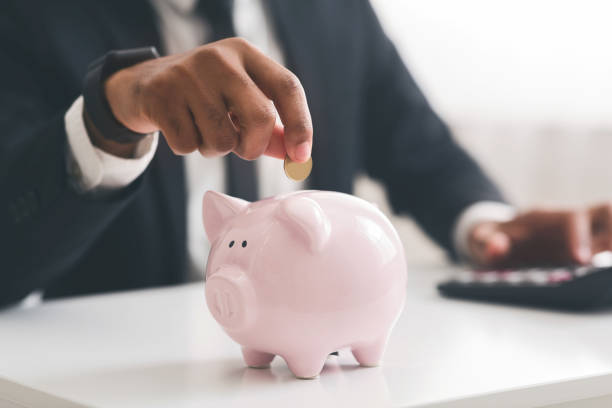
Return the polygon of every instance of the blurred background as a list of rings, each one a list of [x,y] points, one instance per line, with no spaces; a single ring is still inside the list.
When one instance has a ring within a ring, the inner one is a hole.
[[[435,110],[442,116],[453,131],[457,140],[472,154],[500,186],[510,201],[519,207],[538,205],[560,206],[612,199],[612,25],[609,20],[612,13],[612,2],[600,0],[572,1],[534,0],[495,1],[477,0],[371,0],[380,20]],[[443,253],[423,235],[406,216],[392,220],[398,228],[408,254],[408,262],[413,265],[440,264],[447,261]],[[382,188],[363,177],[356,185],[356,194],[380,204],[388,211]]]

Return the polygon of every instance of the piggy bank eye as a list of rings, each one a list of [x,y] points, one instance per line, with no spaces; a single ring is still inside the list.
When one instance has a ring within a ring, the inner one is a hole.
[[[232,241],[230,241],[229,246],[231,249],[234,245],[235,241],[233,239]]]
[[[247,246],[247,242],[245,239],[242,243],[242,246],[243,248]]]

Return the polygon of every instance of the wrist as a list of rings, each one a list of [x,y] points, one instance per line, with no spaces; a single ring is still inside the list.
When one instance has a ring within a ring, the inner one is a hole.
[[[488,221],[479,223],[472,228],[469,233],[468,240],[469,256],[473,263],[483,267],[489,267],[494,265],[498,261],[506,255],[510,248],[511,242],[509,237],[501,230],[499,222],[490,222]]]
[[[90,139],[93,145],[112,155],[123,158],[133,158],[135,154],[135,151],[138,145],[138,141],[130,143],[120,143],[105,137],[90,119],[87,112],[84,108],[82,116],[84,124]]]
[[[119,51],[112,51],[90,64],[84,83],[83,91],[84,107],[84,119],[92,130],[92,140],[99,144],[103,144],[112,149],[117,144],[133,145],[144,138],[149,132],[138,132],[124,125],[130,117],[129,111],[134,108],[134,100],[129,93],[131,88],[128,76],[128,82],[122,81],[123,75],[117,75],[119,83],[117,87],[112,87],[115,81],[109,83],[108,79],[123,71],[129,71],[128,68],[141,62],[159,57],[154,47],[136,49]],[[118,148],[126,154],[131,148]],[[111,92],[107,92],[107,86],[111,86]],[[110,102],[109,97],[114,98]]]
[[[472,235],[474,230],[478,225],[486,223],[498,223],[510,221],[516,216],[516,209],[509,205],[501,202],[487,201],[480,201],[472,204],[466,208],[460,213],[454,226],[453,235],[454,246],[458,255],[466,261],[470,262],[474,261],[470,241]]]

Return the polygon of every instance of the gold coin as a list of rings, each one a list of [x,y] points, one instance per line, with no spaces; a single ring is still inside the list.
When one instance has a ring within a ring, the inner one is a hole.
[[[312,168],[313,163],[312,161],[312,157],[307,161],[303,163],[295,162],[289,158],[288,154],[284,160],[284,169],[286,176],[290,179],[294,181],[302,181],[306,179],[310,175]]]

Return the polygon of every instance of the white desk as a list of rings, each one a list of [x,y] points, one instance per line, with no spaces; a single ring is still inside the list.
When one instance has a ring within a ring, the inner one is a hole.
[[[206,309],[202,284],[50,302],[34,309],[13,309],[0,312],[0,406],[72,407],[66,400],[95,407],[251,407],[400,406],[505,407],[534,406],[597,396],[612,392],[612,311],[593,314],[572,314],[442,299],[435,293],[434,282],[443,276],[441,271],[411,271],[407,304],[391,339],[382,367],[358,368],[347,350],[338,358],[330,357],[319,380],[295,380],[283,361],[276,359],[270,371],[244,368],[238,346],[223,333]],[[46,394],[66,399],[58,400]]]

